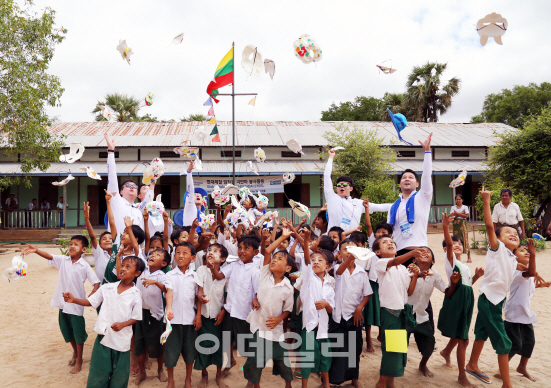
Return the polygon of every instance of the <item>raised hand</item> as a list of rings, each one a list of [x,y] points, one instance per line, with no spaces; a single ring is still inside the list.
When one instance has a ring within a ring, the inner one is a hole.
[[[110,202],[111,199],[113,195],[105,189],[104,190],[106,195],[105,196],[106,202]]]
[[[192,226],[190,226],[194,229],[195,229],[199,226],[199,222],[197,218],[196,217],[192,223]]]
[[[303,234],[303,238],[305,245],[308,245],[308,241],[309,241],[311,235],[311,231],[307,229],[303,228],[305,229],[302,229]]]
[[[164,211],[162,215],[164,221],[167,222],[168,222],[169,218],[169,216],[168,212]]]
[[[269,230],[267,229],[263,229],[261,234],[262,240],[267,240],[270,238],[270,234],[271,235]]]
[[[456,218],[452,215],[453,213],[449,215],[446,213],[442,213],[442,217],[443,227],[448,227],[450,223],[451,222]]]
[[[194,165],[194,161],[192,160],[191,159],[188,165],[187,172],[190,173],[193,171]]]
[[[536,249],[537,245],[534,239],[531,238],[527,240],[528,250],[529,254],[531,255],[535,255],[536,253]]]
[[[332,149],[328,151],[329,158],[332,159],[335,157],[336,153],[333,149]]]
[[[282,236],[286,237],[284,238],[288,238],[294,233],[288,228],[284,228],[282,231]]]
[[[133,218],[132,220],[129,216],[125,216],[124,218],[124,222],[126,227],[132,227],[133,223]]]
[[[365,198],[363,201],[363,205],[365,209],[365,212],[368,213],[369,209],[369,198]]]
[[[450,278],[450,282],[454,284],[457,284],[462,277],[462,275],[460,273],[456,272],[454,272]]]
[[[475,276],[476,274],[479,278],[483,276],[484,276],[484,268],[478,268],[478,266],[475,270]]]
[[[424,142],[423,140],[423,142],[419,140],[419,142],[426,152],[432,151],[431,150],[430,144],[431,146],[432,131]]]
[[[84,202],[83,205],[83,210],[85,219],[88,218],[89,218],[90,207],[89,206],[89,202]]]
[[[148,221],[149,217],[149,213],[146,208],[145,210],[144,208],[143,216],[144,222]]]
[[[104,136],[105,139],[107,144],[108,149],[114,150],[115,148],[115,144],[114,140],[109,138],[108,133],[105,133]]]
[[[493,191],[486,191],[484,185],[480,193],[482,199],[485,200],[490,201],[491,196],[492,192]]]

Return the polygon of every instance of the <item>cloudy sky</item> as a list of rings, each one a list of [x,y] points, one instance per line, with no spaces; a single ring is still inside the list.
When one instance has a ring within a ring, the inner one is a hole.
[[[68,29],[65,41],[57,47],[49,72],[59,76],[65,89],[61,107],[49,109],[49,113],[65,122],[93,121],[92,108],[108,93],[119,92],[142,98],[149,92],[155,93],[154,106],[141,109],[140,114],[148,113],[161,119],[178,119],[191,113],[207,113],[202,104],[207,99],[206,88],[219,62],[235,41],[235,73],[236,93],[258,92],[256,107],[247,106],[250,97],[236,97],[236,121],[318,121],[330,104],[350,100],[359,95],[382,97],[385,92],[403,92],[408,74],[413,66],[432,61],[449,63],[444,78],[459,77],[462,81],[460,93],[454,100],[452,109],[440,119],[444,122],[469,122],[472,115],[480,113],[485,95],[515,86],[548,81],[551,73],[550,29],[551,1],[478,0],[474,1],[408,0],[401,1],[347,0],[330,1],[282,0],[101,0],[87,1],[61,0],[36,0],[34,8],[39,9],[49,6],[57,12],[57,24]],[[247,44],[254,44],[262,54],[276,62],[276,74],[272,82],[267,74],[257,77],[247,75],[241,66],[241,52]],[[501,47],[490,38],[485,48],[481,46],[475,27],[478,20],[491,12],[497,12],[507,19],[509,25]],[[300,35],[309,33],[323,49],[323,58],[319,63],[305,65],[294,56],[293,43]],[[217,120],[231,120],[231,101],[227,96],[215,108]],[[125,39],[134,52],[129,66],[115,49],[120,39]],[[379,73],[375,65],[387,59],[397,71],[389,76]],[[170,45],[172,38],[183,32],[185,36],[182,45]]]

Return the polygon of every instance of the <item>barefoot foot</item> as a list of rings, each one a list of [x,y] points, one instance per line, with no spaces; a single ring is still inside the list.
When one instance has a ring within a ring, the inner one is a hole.
[[[69,372],[72,374],[76,374],[80,372],[81,370],[82,365],[82,361],[78,362],[75,362],[73,369]]]
[[[459,376],[458,379],[459,384],[463,387],[468,388],[475,388],[475,387],[468,379],[466,375],[464,376]]]
[[[68,363],[69,366],[74,366],[76,363],[77,357],[77,353],[73,353],[72,357]]]
[[[141,382],[145,380],[147,376],[145,371],[140,371],[140,372],[136,377],[134,380],[134,384],[138,386]]]
[[[175,384],[173,379],[172,381],[169,381],[167,385],[167,388],[175,388]]]
[[[161,383],[162,382],[167,382],[168,380],[167,375],[165,373],[164,369],[160,369],[162,370],[158,370],[158,377]]]
[[[529,374],[529,373],[525,367],[523,367],[519,366],[516,370],[517,372],[521,374],[525,377],[532,381],[536,382],[536,378]]]
[[[201,380],[197,386],[197,388],[206,388],[208,384],[208,375],[202,375],[202,376]]]
[[[450,355],[451,354],[447,354],[443,349],[440,353],[441,356],[445,359],[446,363],[446,367],[451,368],[452,368],[451,360]]]
[[[422,366],[420,364],[419,369],[423,374],[425,377],[432,378],[434,377],[434,374],[430,371],[426,365]]]
[[[222,378],[226,378],[229,373],[231,368],[235,367],[236,366],[236,362],[235,359],[232,358],[231,362],[231,366],[229,368],[225,368],[222,372]]]
[[[357,379],[352,379],[352,386],[356,388],[361,388],[362,386]]]
[[[374,353],[374,350],[375,352],[373,345],[371,344],[372,345],[368,346],[366,350],[368,350],[366,351],[370,353]]]

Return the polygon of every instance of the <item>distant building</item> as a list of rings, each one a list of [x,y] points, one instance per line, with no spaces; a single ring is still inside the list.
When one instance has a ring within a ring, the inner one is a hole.
[[[198,185],[225,185],[232,175],[232,122],[218,122],[221,143],[213,143],[208,139],[200,143],[192,136],[198,127],[204,126],[205,122],[152,123],[145,122],[127,123],[91,122],[87,123],[56,123],[48,130],[53,134],[66,135],[66,144],[79,143],[86,147],[83,157],[73,164],[55,162],[45,171],[32,171],[32,188],[28,189],[23,185],[14,186],[0,193],[0,200],[4,203],[9,193],[14,193],[20,204],[27,204],[34,198],[56,204],[63,191],[61,187],[52,186],[51,182],[63,179],[70,172],[76,179],[68,184],[66,201],[69,205],[67,226],[83,225],[82,202],[90,201],[92,224],[101,224],[105,211],[104,190],[107,185],[106,146],[103,134],[107,131],[116,141],[117,174],[120,180],[131,178],[141,183],[143,169],[154,157],[161,157],[167,170],[157,185],[156,194],[162,194],[162,200],[168,210],[182,208],[186,177],[179,174],[186,170],[186,159],[173,152],[174,147],[186,145],[200,148],[199,154],[204,169],[193,174]],[[237,122],[235,143],[236,173],[239,185],[260,186],[269,194],[271,207],[286,207],[289,199],[297,200],[309,207],[320,207],[323,200],[322,177],[325,164],[319,155],[327,144],[322,135],[342,122]],[[488,147],[496,142],[495,132],[500,133],[513,128],[503,124],[489,124],[410,123],[402,135],[415,145],[432,131],[434,206],[453,204],[453,190],[448,185],[466,165],[469,172],[466,184],[454,191],[463,194],[467,205],[472,205],[482,180],[482,162],[486,158]],[[386,144],[399,153],[393,170],[397,175],[407,167],[421,173],[424,154],[420,146],[410,146],[399,142],[391,122],[345,122],[368,129],[376,129]],[[17,161],[0,157],[0,174],[10,176],[22,176]],[[261,146],[266,152],[266,162],[258,164],[259,177],[247,168],[246,162],[254,160],[254,150]],[[305,155],[296,154],[285,147],[285,142],[293,138],[302,144]],[[90,166],[104,178],[100,181],[91,180],[80,166]],[[284,172],[293,172],[297,177],[292,184],[283,186],[280,178]]]

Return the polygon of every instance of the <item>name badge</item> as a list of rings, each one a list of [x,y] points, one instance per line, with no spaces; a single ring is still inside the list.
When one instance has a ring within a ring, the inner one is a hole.
[[[400,228],[402,235],[403,238],[409,238],[412,234],[411,230],[411,226],[408,221],[404,221],[400,223]]]
[[[346,218],[342,218],[341,223],[341,224],[348,225],[348,227],[351,223],[351,220]]]

